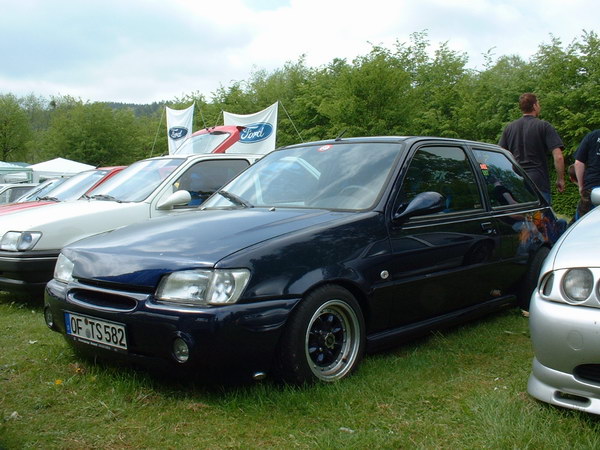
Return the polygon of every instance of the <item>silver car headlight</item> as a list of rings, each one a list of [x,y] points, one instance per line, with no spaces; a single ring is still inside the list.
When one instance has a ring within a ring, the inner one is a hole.
[[[73,280],[72,274],[74,266],[74,263],[61,253],[58,257],[54,272],[54,279],[62,282],[67,283]]]
[[[217,269],[213,270],[189,270],[175,272],[163,277],[156,292],[156,299],[161,302],[192,306],[222,305],[236,303],[240,297],[250,278],[250,272],[246,269]]]
[[[593,291],[594,283],[594,278],[592,272],[586,268],[575,268],[567,271],[564,275],[562,281],[562,288],[567,300],[574,303],[580,303],[588,299]]]
[[[28,231],[26,232],[10,231],[3,235],[2,239],[0,242],[0,249],[8,251],[25,251],[33,249],[33,248],[42,236],[42,232]]]

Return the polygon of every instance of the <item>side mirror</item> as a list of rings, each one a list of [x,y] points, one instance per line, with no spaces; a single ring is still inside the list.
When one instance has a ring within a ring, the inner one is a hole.
[[[418,194],[406,205],[401,206],[398,211],[394,215],[393,220],[403,222],[414,216],[424,215],[436,213],[445,210],[445,197],[439,193],[430,191],[431,192],[423,192]]]
[[[170,209],[174,206],[179,205],[184,205],[188,204],[191,200],[191,194],[186,190],[178,190],[170,195],[164,200],[157,205],[157,209],[162,210]]]
[[[600,188],[594,188],[591,193],[591,200],[592,204],[596,206],[600,205]]]

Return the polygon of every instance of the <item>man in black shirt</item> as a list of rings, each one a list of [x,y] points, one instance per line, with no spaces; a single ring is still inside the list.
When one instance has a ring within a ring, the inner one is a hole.
[[[523,116],[507,125],[502,134],[499,145],[511,152],[539,189],[549,203],[551,202],[551,195],[550,180],[547,161],[547,154],[551,153],[554,161],[554,165],[557,175],[556,185],[559,192],[563,192],[565,187],[564,174],[564,160],[562,152],[564,145],[556,130],[547,122],[538,118],[541,108],[536,96],[530,92],[520,95],[519,104]]]
[[[575,170],[580,193],[580,200],[577,207],[577,216],[580,217],[591,210],[593,206],[590,199],[592,189],[600,186],[600,129],[596,129],[585,136],[581,142],[575,154]]]

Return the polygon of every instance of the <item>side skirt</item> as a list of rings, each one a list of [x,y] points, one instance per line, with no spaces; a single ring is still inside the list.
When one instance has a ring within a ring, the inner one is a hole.
[[[513,295],[493,299],[476,305],[475,305],[416,323],[412,323],[404,326],[372,334],[367,336],[367,353],[375,352],[392,346],[401,342],[410,340],[420,336],[426,335],[430,331],[455,325],[464,323],[474,319],[511,306],[515,306],[517,298]]]

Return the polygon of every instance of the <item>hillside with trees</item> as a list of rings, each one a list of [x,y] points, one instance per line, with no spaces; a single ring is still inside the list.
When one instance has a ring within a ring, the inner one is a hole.
[[[538,50],[528,61],[512,55],[496,57],[491,49],[486,55],[483,70],[468,69],[468,55],[451,50],[444,42],[433,51],[426,32],[413,33],[409,42],[398,42],[391,48],[373,46],[370,52],[351,61],[336,59],[321,67],[308,67],[303,57],[273,71],[258,70],[245,80],[222,86],[208,99],[198,92],[148,105],[91,102],[67,96],[44,98],[31,95],[19,98],[10,93],[0,93],[0,158],[5,161],[23,161],[34,163],[59,156],[94,165],[127,164],[139,159],[167,153],[166,126],[163,114],[165,105],[179,109],[196,102],[194,130],[222,123],[222,111],[245,114],[258,111],[277,101],[281,103],[277,141],[278,145],[335,137],[345,130],[344,136],[395,135],[431,135],[462,138],[496,143],[506,123],[520,116],[517,103],[519,95],[524,92],[536,92],[542,104],[542,118],[553,124],[565,142],[568,163],[583,136],[600,125],[600,41],[595,32],[585,32],[574,42],[565,45],[557,39],[539,45]],[[578,198],[572,185],[568,195],[554,196],[556,210],[570,215]]]

